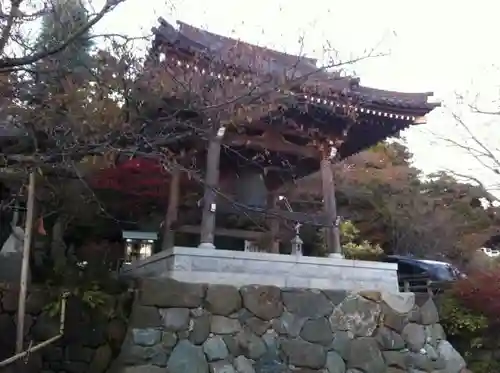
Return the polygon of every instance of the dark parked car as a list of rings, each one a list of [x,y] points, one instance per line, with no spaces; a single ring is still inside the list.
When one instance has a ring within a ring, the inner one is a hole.
[[[413,257],[391,255],[384,258],[383,262],[398,263],[398,277],[401,288],[409,287],[412,292],[425,291],[430,282],[444,285],[447,283],[452,282],[464,277],[465,275],[459,271],[456,267],[449,263],[440,261],[413,258]]]

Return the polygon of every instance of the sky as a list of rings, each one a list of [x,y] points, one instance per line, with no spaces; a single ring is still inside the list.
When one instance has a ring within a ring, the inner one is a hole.
[[[374,49],[385,56],[366,60],[354,66],[355,73],[361,78],[361,84],[377,88],[407,92],[431,92],[447,106],[428,115],[428,123],[409,130],[404,135],[413,154],[416,166],[427,172],[433,172],[440,169],[451,169],[459,173],[475,176],[489,186],[496,184],[500,177],[481,166],[465,152],[440,138],[449,138],[462,144],[468,140],[451,116],[450,111],[461,112],[467,123],[493,149],[499,149],[500,117],[470,115],[462,106],[456,104],[456,92],[466,94],[469,99],[479,99],[484,108],[496,108],[491,102],[500,97],[500,53],[500,49],[491,47],[500,31],[498,19],[500,12],[500,2],[493,0],[460,1],[442,0],[376,0],[327,0],[289,1],[281,0],[209,0],[127,0],[95,28],[97,32],[117,32],[135,36],[148,34],[160,16],[172,22],[178,20],[220,34],[291,53],[302,53],[322,59],[325,44],[332,45],[343,59],[362,55],[364,51]]]

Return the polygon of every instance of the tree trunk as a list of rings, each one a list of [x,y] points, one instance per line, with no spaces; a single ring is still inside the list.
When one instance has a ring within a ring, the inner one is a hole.
[[[59,216],[56,220],[52,228],[51,243],[50,252],[51,258],[54,264],[54,268],[58,269],[62,268],[66,265],[67,261],[66,254],[66,246],[64,240],[64,234],[66,222],[63,216]]]

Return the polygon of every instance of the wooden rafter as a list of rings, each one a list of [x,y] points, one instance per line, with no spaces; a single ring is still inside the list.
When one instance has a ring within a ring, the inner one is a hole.
[[[296,144],[286,140],[282,135],[274,131],[268,130],[263,133],[263,134],[255,136],[240,134],[228,133],[224,139],[224,144],[229,146],[238,147],[246,147],[264,151],[267,150],[273,152],[283,153],[287,154],[300,155],[306,158],[319,158],[319,150],[311,146],[304,146]]]

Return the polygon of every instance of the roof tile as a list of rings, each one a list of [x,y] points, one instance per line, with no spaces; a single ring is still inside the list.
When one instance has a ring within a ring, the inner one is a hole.
[[[440,105],[428,103],[428,97],[432,96],[431,92],[417,93],[408,93],[384,90],[361,86],[357,77],[342,77],[337,73],[327,71],[317,66],[317,60],[312,58],[288,54],[209,32],[182,22],[178,22],[179,27],[178,31],[164,19],[160,19],[160,26],[153,31],[160,37],[173,44],[188,43],[191,48],[208,54],[211,59],[218,59],[223,63],[237,67],[258,74],[269,74],[281,78],[293,79],[304,78],[302,87],[316,90],[327,96],[335,92],[347,95],[366,105],[379,105],[407,109],[417,109],[427,112]]]

